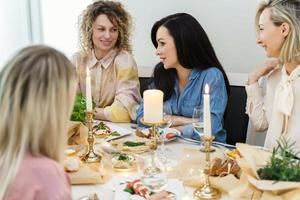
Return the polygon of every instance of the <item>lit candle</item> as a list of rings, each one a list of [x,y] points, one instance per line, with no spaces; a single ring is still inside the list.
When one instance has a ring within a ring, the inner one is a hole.
[[[210,106],[210,102],[209,87],[207,83],[205,86],[205,92],[203,96],[204,102],[204,114],[203,112],[204,118],[204,134],[207,136],[211,136],[211,119]]]
[[[88,68],[86,70],[86,111],[88,112],[92,112],[92,102],[91,87],[91,81],[90,72]]]
[[[162,122],[163,116],[163,93],[161,90],[151,89],[152,90],[148,90],[144,91],[143,95],[144,99],[144,121],[150,123],[158,123]]]

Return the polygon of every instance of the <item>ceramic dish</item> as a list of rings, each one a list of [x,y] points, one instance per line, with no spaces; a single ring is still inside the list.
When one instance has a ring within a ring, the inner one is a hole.
[[[129,154],[123,153],[120,154],[115,156],[111,159],[114,170],[119,171],[131,171],[136,169],[136,160],[134,156]]]

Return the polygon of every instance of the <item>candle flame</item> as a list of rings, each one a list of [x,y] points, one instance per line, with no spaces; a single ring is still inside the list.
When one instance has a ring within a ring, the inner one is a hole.
[[[86,68],[86,75],[89,76],[90,76],[90,72],[89,68]]]
[[[205,94],[208,94],[209,92],[209,88],[208,84],[205,84]]]

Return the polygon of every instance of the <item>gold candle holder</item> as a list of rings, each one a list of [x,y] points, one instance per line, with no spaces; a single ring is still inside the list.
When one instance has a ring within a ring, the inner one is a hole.
[[[151,166],[150,166],[144,170],[144,174],[147,176],[153,176],[153,175],[161,173],[162,171],[155,163],[155,150],[157,149],[158,145],[158,139],[159,137],[157,131],[157,127],[160,126],[165,125],[163,124],[167,123],[165,119],[164,118],[162,122],[155,123],[147,122],[144,121],[144,118],[142,118],[141,121],[144,125],[151,126],[152,132],[151,130],[151,135],[150,137],[151,139],[149,147],[151,151]]]
[[[88,139],[87,137],[88,145],[88,149],[86,153],[81,159],[83,161],[87,163],[91,163],[100,162],[101,160],[101,156],[95,153],[94,150],[94,142],[93,125],[93,112],[86,111],[86,124],[88,128]]]
[[[147,126],[151,126],[152,131],[150,131],[151,135],[150,137],[151,139],[150,146],[149,146],[151,150],[156,150],[158,145],[157,146],[158,142],[159,136],[157,132],[157,127],[165,125],[167,123],[168,123],[166,119],[163,119],[162,122],[155,123],[147,122],[144,121],[144,118],[141,118],[141,123],[142,123]]]
[[[202,141],[204,141],[204,151],[206,155],[205,164],[204,175],[205,173],[205,179],[204,186],[195,190],[194,194],[194,198],[197,200],[206,199],[218,199],[222,196],[221,195],[220,191],[210,185],[210,179],[209,181],[211,164],[210,162],[211,144],[215,137],[213,136],[209,136],[203,135],[205,136],[201,136]]]

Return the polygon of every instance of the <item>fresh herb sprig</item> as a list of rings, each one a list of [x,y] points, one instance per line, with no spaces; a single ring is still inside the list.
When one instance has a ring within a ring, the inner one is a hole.
[[[141,146],[145,145],[145,142],[137,142],[127,141],[122,144],[125,146],[132,147]]]
[[[111,136],[121,136],[121,134],[116,131],[113,131],[111,134]]]
[[[101,122],[99,123],[97,128],[99,129],[97,130],[105,130],[106,128],[104,122]]]
[[[265,167],[258,170],[258,173],[261,179],[273,180],[278,181],[300,181],[300,160],[294,158],[297,158],[297,154],[300,152],[296,153],[292,150],[292,148],[295,144],[295,142],[291,143],[286,139],[283,137],[278,140],[278,146],[273,149],[270,159]]]
[[[126,154],[121,154],[118,156],[118,160],[123,161],[130,161],[130,157]]]

